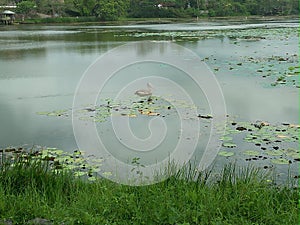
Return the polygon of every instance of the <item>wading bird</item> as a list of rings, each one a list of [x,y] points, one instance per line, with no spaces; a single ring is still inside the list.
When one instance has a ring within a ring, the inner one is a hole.
[[[135,94],[141,97],[147,96],[151,96],[152,95],[153,85],[152,87],[151,83],[147,83],[147,89],[141,89],[136,91]]]

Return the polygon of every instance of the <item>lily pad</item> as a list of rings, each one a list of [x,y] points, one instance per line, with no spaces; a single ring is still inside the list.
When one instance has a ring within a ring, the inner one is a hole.
[[[68,110],[55,110],[57,111],[45,112],[38,112],[35,114],[49,116],[59,117],[64,116],[64,117],[68,117]]]
[[[229,157],[234,155],[234,152],[222,151],[221,150],[218,154],[218,155],[226,157]]]
[[[220,140],[224,141],[228,142],[226,141],[231,141],[234,139],[232,137],[228,136],[224,136],[220,138]]]
[[[91,181],[96,181],[96,177],[89,177],[88,180]]]
[[[296,159],[296,158],[300,158],[300,151],[293,148],[289,148],[289,149],[284,150],[285,154],[290,157]]]
[[[271,156],[279,156],[283,155],[283,151],[279,150],[273,151],[275,150],[266,150],[265,153]]]
[[[259,151],[251,150],[247,150],[243,152],[243,154],[251,156],[256,156],[260,154],[260,152]]]
[[[82,176],[86,175],[86,172],[80,171],[78,171],[74,173],[74,175],[79,177]]]
[[[52,149],[51,152],[57,155],[60,155],[64,153],[64,151],[62,150],[56,149]]]
[[[231,142],[226,142],[228,143],[223,143],[222,145],[223,147],[232,148],[237,147],[237,145],[236,144]]]
[[[271,162],[275,164],[286,165],[284,164],[289,164],[289,160],[282,158],[278,158],[280,159],[272,159]]]
[[[225,133],[225,135],[229,135],[242,133],[238,130],[234,129],[226,128]]]

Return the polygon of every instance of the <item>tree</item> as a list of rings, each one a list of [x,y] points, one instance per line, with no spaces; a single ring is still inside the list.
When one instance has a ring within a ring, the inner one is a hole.
[[[32,13],[35,7],[35,3],[31,1],[24,1],[17,3],[17,5],[16,12],[22,15],[22,21],[26,15],[27,16]]]
[[[78,12],[80,16],[93,16],[94,14],[94,12],[97,2],[96,0],[74,0],[73,2],[75,9],[77,9]]]
[[[130,0],[128,11],[128,14],[133,17],[140,17],[144,18],[155,17],[159,17],[159,8],[157,7],[159,3],[163,3],[163,0],[162,2],[150,0]]]
[[[63,15],[67,5],[62,1],[60,0],[36,0],[37,11],[40,13],[46,14],[50,15],[49,14],[54,16],[58,14],[59,15]]]
[[[128,9],[129,3],[129,1],[125,0],[116,0],[112,1],[108,0],[98,0],[94,9],[94,12],[95,16],[96,16],[102,20],[109,20],[111,21],[116,20],[121,17],[126,15]]]
[[[115,20],[128,15],[131,17],[142,17],[147,18],[151,17],[155,18],[162,17],[193,17],[200,16],[202,10],[208,10],[210,16],[224,16],[247,15],[282,15],[299,14],[299,0],[11,0],[17,3],[18,7],[17,12],[23,16],[31,14],[36,11],[41,13],[54,15],[88,16],[95,16],[103,20]],[[10,0],[0,0],[0,4],[9,3],[12,1]],[[162,7],[158,7],[160,3]]]

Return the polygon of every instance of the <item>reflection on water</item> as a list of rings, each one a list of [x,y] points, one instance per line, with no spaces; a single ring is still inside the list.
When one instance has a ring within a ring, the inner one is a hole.
[[[0,137],[0,146],[4,147],[9,145],[36,144],[61,148],[71,152],[77,147],[73,135],[71,119],[53,118],[38,117],[37,112],[72,108],[73,95],[80,79],[89,65],[105,52],[130,41],[149,40],[159,41],[164,39],[171,40],[174,34],[167,36],[148,36],[143,33],[152,32],[158,33],[175,31],[194,32],[211,31],[216,32],[220,29],[235,31],[256,28],[293,28],[298,26],[298,21],[286,21],[282,22],[275,22],[248,24],[237,24],[237,22],[205,22],[182,24],[141,25],[119,26],[17,26],[1,27],[0,36],[0,116],[1,120]],[[241,120],[252,121],[260,120],[275,123],[287,122],[299,124],[298,88],[285,86],[273,88],[265,88],[264,82],[269,82],[256,75],[249,76],[249,67],[239,67],[239,75],[224,69],[231,62],[235,63],[244,57],[265,57],[284,54],[291,55],[297,53],[298,38],[296,34],[290,38],[286,37],[255,41],[242,41],[236,44],[234,40],[223,36],[222,32],[208,38],[191,41],[187,38],[177,43],[194,52],[202,58],[210,57],[211,61],[206,62],[216,73],[225,98],[228,114],[238,116]],[[137,72],[150,72],[157,74],[164,70],[167,78],[171,76],[179,83],[193,94],[193,88],[186,79],[171,68],[161,66],[160,71],[155,71],[154,67],[145,64],[135,68],[127,68],[128,76]],[[142,57],[152,51],[145,45],[139,45],[139,49],[135,49]],[[125,80],[115,80],[115,87],[120,87]],[[115,91],[107,90],[106,96],[114,95]],[[202,93],[199,94],[199,102],[204,102]],[[208,112],[206,103],[201,107]],[[215,70],[214,65],[223,65]]]

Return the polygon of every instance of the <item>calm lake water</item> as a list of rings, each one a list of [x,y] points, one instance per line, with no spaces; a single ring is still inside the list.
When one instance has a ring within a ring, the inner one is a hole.
[[[108,26],[93,25],[87,26],[80,25],[56,26],[27,25],[5,26],[0,27],[0,147],[27,145],[39,145],[60,148],[70,152],[78,148],[74,136],[71,117],[65,118],[38,115],[37,113],[57,110],[72,109],[74,94],[81,78],[89,66],[100,56],[118,46],[135,41],[169,41],[189,49],[201,58],[215,74],[225,98],[227,114],[239,121],[264,121],[274,124],[288,123],[293,124],[299,124],[299,88],[298,77],[283,84],[272,86],[282,71],[284,75],[288,69],[298,64],[298,20],[285,20],[287,21],[245,22],[202,22],[171,24]],[[210,113],[204,94],[200,92],[198,100],[201,113]],[[111,139],[110,131],[106,127],[107,121],[98,127],[103,136],[107,132],[107,139],[113,148],[117,147]],[[164,71],[173,75],[174,81],[183,84],[181,73],[165,66]],[[155,70],[150,64],[140,64],[137,72]],[[138,132],[141,138],[147,137],[149,130]],[[146,47],[139,49],[141,55],[152,50]],[[116,94],[107,90],[104,94],[108,99]],[[134,69],[129,68],[123,73],[133,74]],[[155,90],[161,89],[161,83],[155,83]],[[204,127],[210,127],[209,122],[204,121]],[[115,82],[117,88],[124,81]],[[134,127],[139,127],[136,119]],[[153,75],[162,71],[158,69]],[[298,148],[298,144],[294,144],[294,148]],[[172,127],[177,129],[177,123]],[[122,158],[117,151],[115,154]]]

